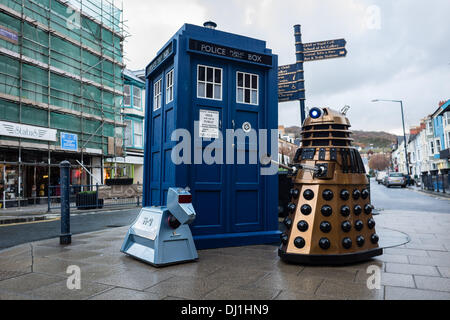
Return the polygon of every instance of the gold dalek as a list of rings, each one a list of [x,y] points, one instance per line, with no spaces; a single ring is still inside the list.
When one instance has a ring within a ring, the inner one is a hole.
[[[312,108],[302,128],[302,145],[295,157],[293,167],[297,168],[298,172],[293,180],[294,186],[290,192],[291,202],[288,206],[289,213],[284,222],[286,230],[281,237],[282,243],[278,254],[284,262],[319,265],[335,265],[359,262],[384,254],[378,244],[379,238],[375,230],[375,221],[372,214],[373,208],[370,197],[370,185],[362,159],[358,151],[352,145],[350,123],[345,114],[347,110],[340,112],[327,108],[323,109]]]

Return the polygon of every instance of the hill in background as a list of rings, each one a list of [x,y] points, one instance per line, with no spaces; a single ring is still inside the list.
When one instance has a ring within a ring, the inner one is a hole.
[[[359,146],[364,149],[372,147],[375,149],[391,148],[393,144],[397,144],[397,136],[389,133],[383,132],[376,132],[356,131],[352,131],[353,133],[352,137],[355,141],[352,145]],[[297,126],[293,126],[285,129],[287,134],[294,134],[296,138],[300,138],[301,128]]]

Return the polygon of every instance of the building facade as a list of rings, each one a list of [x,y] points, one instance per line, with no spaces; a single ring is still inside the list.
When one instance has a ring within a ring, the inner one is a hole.
[[[70,182],[77,185],[102,183],[104,179],[103,165],[105,157],[123,155],[123,123],[121,117],[121,106],[123,94],[123,43],[124,35],[121,10],[106,1],[90,0],[3,0],[0,7],[0,203],[2,207],[18,206],[47,201],[48,185],[59,185],[59,163],[64,160],[70,161],[72,165]]]
[[[111,159],[106,159],[105,174],[105,179],[129,178],[133,180],[133,184],[143,184],[144,144],[144,129],[145,107],[145,81],[138,77],[139,72],[134,72],[125,68],[124,73],[124,96],[122,108],[122,118],[125,125],[124,132],[124,156]]]
[[[408,159],[410,167],[410,172],[413,178],[419,180],[421,176],[435,175],[447,175],[450,170],[450,100],[440,102],[438,109],[432,114],[422,119],[420,127],[412,128],[407,140]],[[407,174],[406,160],[404,153],[404,145],[403,138],[401,138],[392,154],[393,169],[398,172]]]

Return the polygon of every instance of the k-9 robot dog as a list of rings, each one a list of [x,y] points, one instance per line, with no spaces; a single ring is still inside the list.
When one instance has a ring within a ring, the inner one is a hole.
[[[197,260],[198,256],[189,226],[187,226],[195,220],[196,214],[192,204],[192,197],[190,193],[184,189],[174,188],[169,188],[167,198],[167,207],[153,207],[143,208],[138,217],[129,230],[120,251],[157,267]]]

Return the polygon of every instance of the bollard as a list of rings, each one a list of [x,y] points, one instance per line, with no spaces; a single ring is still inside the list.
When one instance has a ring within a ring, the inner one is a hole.
[[[67,160],[60,163],[60,170],[61,192],[61,228],[60,245],[67,245],[71,244],[72,236],[70,232],[70,204],[69,185],[70,183],[69,178],[70,164]]]

